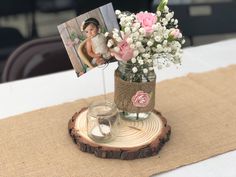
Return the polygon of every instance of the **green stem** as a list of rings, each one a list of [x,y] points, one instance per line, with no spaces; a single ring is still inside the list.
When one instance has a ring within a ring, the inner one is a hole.
[[[148,75],[144,75],[145,79],[146,77],[147,82],[151,82],[150,81],[148,77]]]
[[[136,113],[136,120],[140,119],[139,118],[139,113]]]

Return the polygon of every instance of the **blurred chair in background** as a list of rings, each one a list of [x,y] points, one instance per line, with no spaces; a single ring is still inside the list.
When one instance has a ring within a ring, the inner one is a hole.
[[[38,11],[48,13],[52,13],[68,10],[75,9],[75,7],[74,0],[66,0],[68,1],[62,0],[35,0],[36,2],[36,6],[37,10],[40,10]]]
[[[20,14],[21,14],[25,15],[26,23],[27,21],[28,34],[27,38],[33,38],[37,37],[37,29],[35,19],[35,10],[36,12],[35,4],[35,0],[5,0],[4,1],[0,1],[0,18],[6,18],[9,16],[16,16]]]
[[[0,61],[5,60],[6,60],[9,55],[12,51],[16,49],[16,47],[26,41],[25,40],[25,39],[18,29],[17,29],[10,27],[0,27]]]
[[[180,28],[183,32],[184,35],[190,39],[190,44],[194,46],[194,37],[204,35],[221,34],[232,33],[236,33],[236,1],[227,1],[223,2],[190,4],[183,4],[169,5],[169,8],[175,12],[175,18],[179,19],[179,24]],[[152,11],[156,11],[157,2],[155,0],[152,5]]]
[[[146,11],[150,11],[151,9],[152,0],[113,0],[96,0],[91,1],[85,0],[74,0],[74,4],[76,5],[76,9],[77,15],[80,15],[86,12],[94,9],[101,6],[106,4],[110,2],[112,2],[115,11],[117,9],[124,11],[137,12],[142,11],[148,10]]]
[[[71,64],[64,46],[59,35],[55,37],[51,37],[32,40],[25,43],[17,48],[10,56],[7,60],[6,64],[3,71],[2,78],[2,82],[6,82],[40,75],[52,73],[65,70],[72,69],[72,65]]]
[[[35,11],[34,0],[8,0],[4,1],[0,1],[0,55],[0,75],[1,77],[2,69],[5,64],[5,62],[7,58],[13,50],[15,50],[19,45],[28,40],[37,37],[37,30],[35,20]],[[3,25],[2,21],[8,21],[8,19],[13,19],[14,22],[13,26]],[[20,28],[20,27],[24,26],[27,32],[24,36]],[[19,15],[25,17],[23,21],[19,21]]]

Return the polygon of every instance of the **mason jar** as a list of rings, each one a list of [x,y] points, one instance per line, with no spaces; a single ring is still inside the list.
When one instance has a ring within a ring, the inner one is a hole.
[[[115,72],[115,86],[114,101],[118,107],[120,116],[125,119],[136,121],[147,119],[154,108],[155,104],[155,95],[156,75],[154,70],[149,70],[147,73],[139,72],[134,73],[132,69],[133,69],[132,63],[122,62],[118,61],[118,67]]]
[[[88,109],[87,118],[87,132],[89,137],[96,142],[104,142],[102,143],[108,142],[114,139],[116,136],[118,132],[119,117],[116,105],[113,103],[105,101],[101,102],[95,102],[90,105]]]

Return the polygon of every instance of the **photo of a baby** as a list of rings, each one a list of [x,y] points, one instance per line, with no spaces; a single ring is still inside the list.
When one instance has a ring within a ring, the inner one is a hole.
[[[117,22],[115,13],[111,3],[105,5],[74,18],[58,26],[58,29],[66,49],[72,64],[78,76],[79,76],[87,72],[93,68],[111,61],[112,59],[110,52],[107,46],[108,38],[107,33],[112,31],[115,28],[120,29]]]
[[[85,31],[87,39],[86,40],[86,49],[89,56],[93,58],[91,63],[94,65],[98,65],[106,63],[105,62],[105,60],[107,60],[111,58],[111,55],[108,49],[107,44],[107,39],[103,33],[99,33],[99,23],[97,19],[93,18],[88,18],[82,25],[82,29]]]

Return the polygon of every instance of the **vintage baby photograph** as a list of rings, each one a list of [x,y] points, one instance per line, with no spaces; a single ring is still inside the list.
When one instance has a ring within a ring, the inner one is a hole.
[[[107,46],[108,37],[106,34],[110,33],[115,28],[119,29],[119,28],[115,13],[113,8],[112,3],[110,3],[90,11],[57,26],[61,37],[66,49],[73,67],[78,76],[82,75],[90,70],[95,67],[107,63],[113,59]]]

